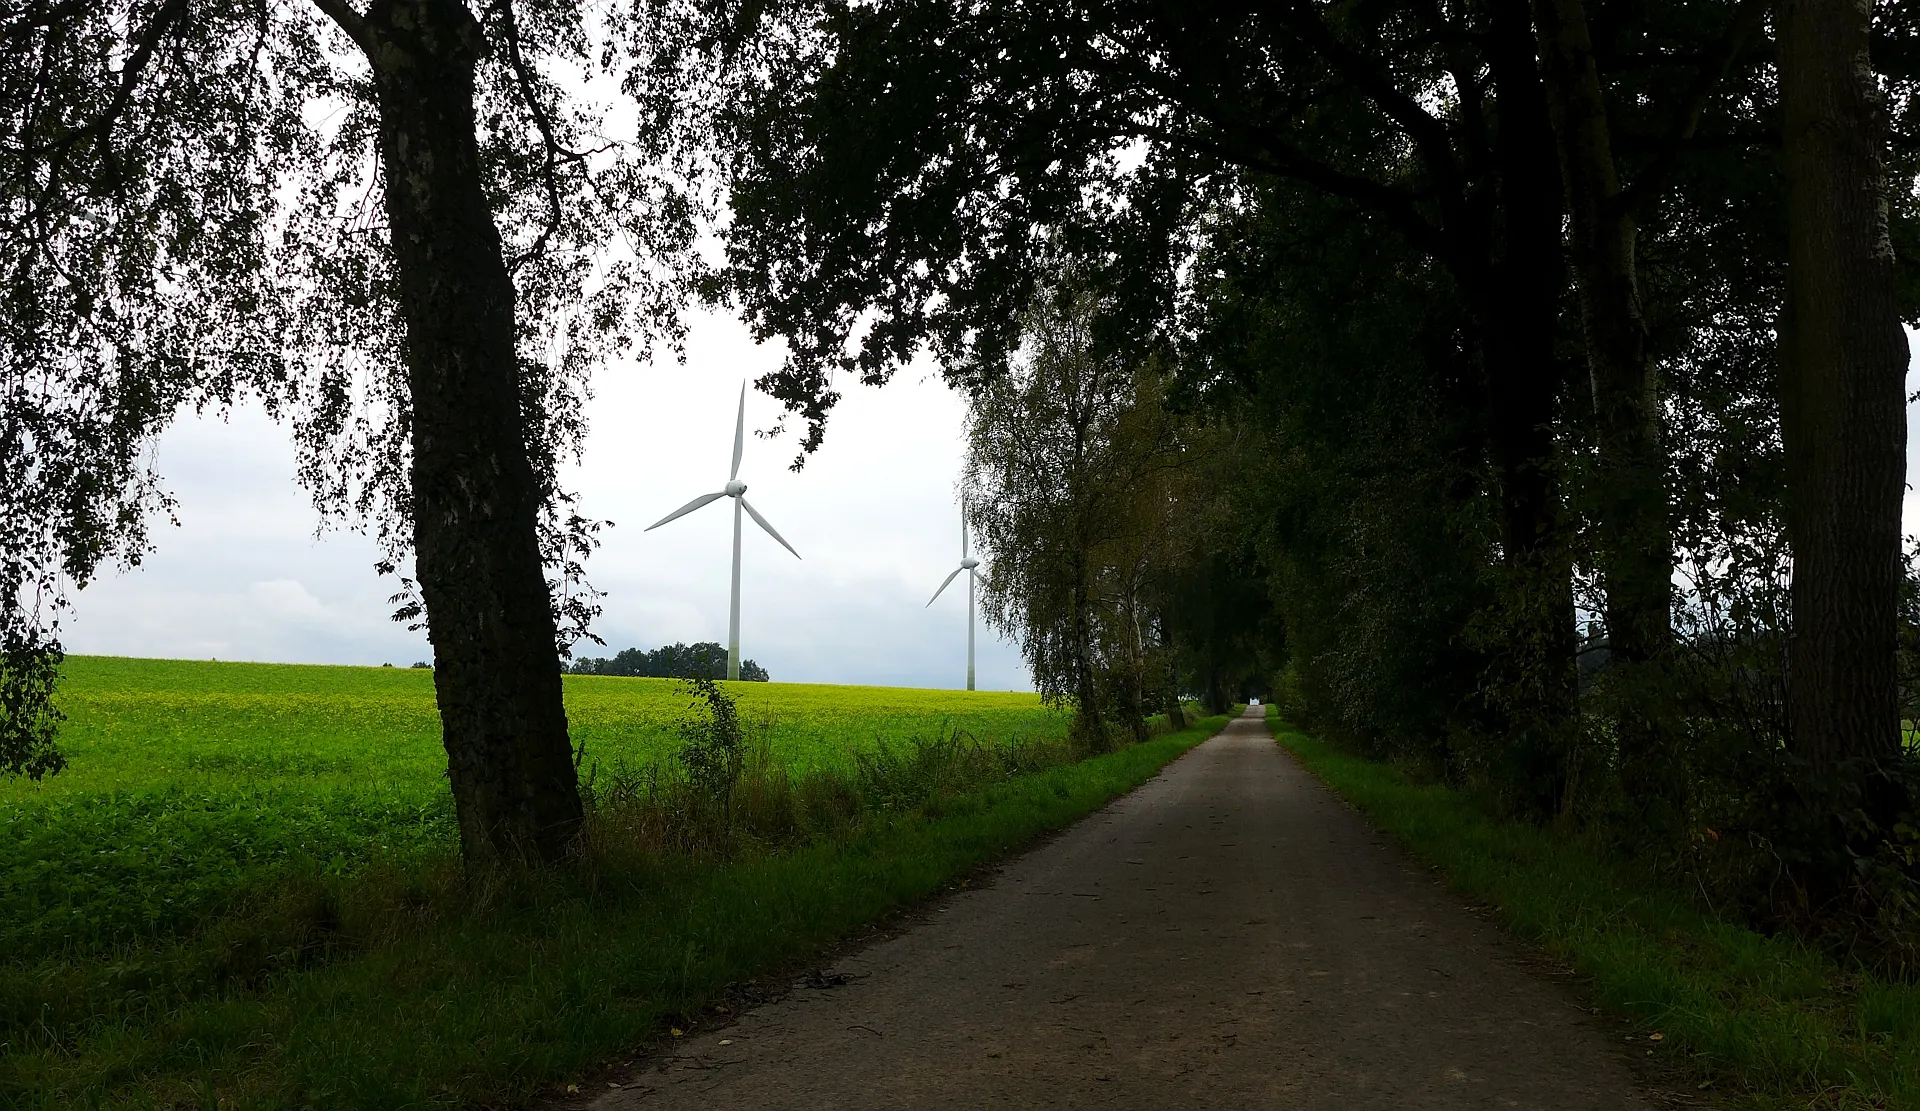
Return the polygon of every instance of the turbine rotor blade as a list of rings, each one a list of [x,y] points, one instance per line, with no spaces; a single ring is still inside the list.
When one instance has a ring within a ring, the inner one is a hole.
[[[930,599],[926,606],[930,607],[959,574],[965,569],[963,568],[956,568],[942,583]]]
[[[798,553],[767,521],[764,517],[747,502],[742,495],[739,500],[740,504],[758,525],[797,558],[801,558]]]
[[[972,573],[975,580],[983,586],[989,585],[987,579],[976,571]]]
[[[642,531],[650,531],[689,513],[713,501],[725,496],[725,492],[717,492],[699,496]]]
[[[736,481],[739,468],[742,460],[744,441],[744,398],[746,387],[744,380],[741,389],[736,426],[736,435],[732,459],[729,481]]]

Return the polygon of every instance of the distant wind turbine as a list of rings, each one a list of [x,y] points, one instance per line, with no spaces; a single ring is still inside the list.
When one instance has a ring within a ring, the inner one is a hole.
[[[967,671],[967,691],[975,690],[975,582],[984,582],[975,570],[981,562],[968,555],[968,533],[964,502],[961,515],[962,533],[962,557],[958,566],[942,583],[927,604],[929,608],[953,580],[964,572],[968,575]]]
[[[743,381],[736,424],[736,433],[729,479],[721,491],[699,496],[643,531],[651,531],[723,497],[731,497],[735,500],[731,577],[731,599],[728,650],[728,680],[739,680],[741,658],[739,645],[740,609],[742,510],[773,538],[799,559],[797,552],[744,497],[747,486],[737,480],[744,449],[744,400],[746,385]]]

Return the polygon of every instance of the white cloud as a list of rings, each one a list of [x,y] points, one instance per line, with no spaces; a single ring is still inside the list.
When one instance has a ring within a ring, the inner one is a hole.
[[[326,617],[326,606],[297,580],[282,579],[252,583],[247,592],[248,597],[258,608],[254,612],[271,620],[309,620]]]

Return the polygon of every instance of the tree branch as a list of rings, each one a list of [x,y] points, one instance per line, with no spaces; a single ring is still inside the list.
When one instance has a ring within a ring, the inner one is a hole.
[[[561,162],[581,162],[587,153],[567,148],[558,141],[551,118],[540,98],[535,77],[523,54],[520,35],[512,0],[496,0],[492,6],[500,21],[506,42],[510,67],[542,141],[542,184],[548,210],[546,223],[532,245],[508,262],[509,273],[513,272],[526,262],[544,255],[551,238],[564,220],[558,171]]]
[[[1306,154],[1270,125],[1228,118],[1217,98],[1197,98],[1189,85],[1178,83],[1141,66],[1133,66],[1130,73],[1138,88],[1206,123],[1218,138],[1209,139],[1190,130],[1127,120],[1115,129],[1143,138],[1150,138],[1245,169],[1301,182],[1378,214],[1416,246],[1449,263],[1457,262],[1445,229],[1423,215],[1418,206],[1419,194],[1344,170]]]
[[[362,50],[371,54],[374,47],[374,36],[363,15],[353,9],[347,0],[311,0],[314,4],[349,36]]]
[[[30,32],[66,25],[77,15],[93,5],[92,0],[66,0],[53,8],[23,8],[0,32],[0,38],[19,41],[24,41]]]
[[[1746,39],[1758,30],[1771,0],[1741,0],[1714,50],[1706,56],[1695,75],[1679,124],[1661,143],[1652,166],[1631,186],[1623,191],[1617,200],[1629,217],[1638,221],[1652,202],[1663,191],[1677,167],[1684,148],[1693,138],[1706,108],[1717,88],[1725,78]]]
[[[166,0],[134,41],[135,49],[120,72],[120,80],[112,100],[102,113],[87,123],[66,133],[53,143],[25,149],[23,155],[27,161],[65,152],[84,140],[91,138],[104,145],[109,138],[112,126],[129,106],[144,71],[161,41],[174,23],[185,15],[188,0]]]
[[[1348,79],[1407,135],[1445,190],[1457,191],[1459,180],[1450,136],[1444,122],[1431,115],[1368,57],[1341,41],[1324,22],[1317,11],[1296,0],[1284,8],[1288,21],[1333,68]]]

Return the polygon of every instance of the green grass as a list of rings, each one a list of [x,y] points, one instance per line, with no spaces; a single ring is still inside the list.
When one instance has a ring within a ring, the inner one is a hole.
[[[0,953],[16,954],[109,946],[174,935],[287,871],[345,874],[374,863],[419,860],[452,850],[456,839],[430,670],[75,657],[66,666],[59,702],[68,719],[60,739],[70,767],[42,783],[0,779]],[[1031,694],[780,684],[723,684],[737,696],[743,723],[764,738],[789,771],[845,767],[858,751],[960,729],[987,743],[1062,737],[1068,723]],[[610,772],[652,764],[674,751],[690,697],[671,680],[568,676],[565,687],[571,733],[592,764]]]
[[[73,771],[43,786],[0,785],[0,1030],[0,1107],[41,1111],[109,1105],[383,1109],[513,1103],[581,1075],[716,999],[727,985],[791,965],[889,910],[938,890],[974,866],[1083,815],[1141,782],[1225,723],[1223,718],[1105,756],[959,790],[935,789],[916,804],[854,810],[849,821],[789,847],[688,855],[617,842],[574,873],[463,883],[454,865],[428,674],[398,670],[77,660],[66,692]],[[739,684],[742,718],[765,721],[765,750],[792,772],[793,798],[887,772],[915,773],[959,727],[986,743],[1059,736],[1066,724],[1030,696]],[[669,751],[688,697],[665,682],[585,678],[568,681],[569,710],[593,758],[639,767]]]
[[[1442,873],[1461,896],[1495,908],[1515,934],[1537,942],[1580,974],[1598,1004],[1635,1020],[1643,1034],[1631,1051],[1664,1053],[1697,1083],[1720,1092],[1736,1106],[1920,1109],[1920,988],[1879,978],[1784,936],[1766,936],[1716,917],[1645,871],[1574,838],[1493,817],[1471,797],[1439,785],[1415,782],[1393,768],[1340,751],[1288,727],[1268,710],[1275,735],[1317,776]]]

